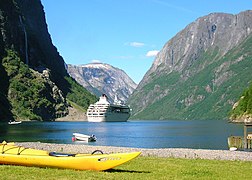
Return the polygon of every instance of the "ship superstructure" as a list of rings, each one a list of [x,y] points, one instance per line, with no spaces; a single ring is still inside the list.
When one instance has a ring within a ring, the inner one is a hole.
[[[128,119],[130,115],[130,110],[129,106],[121,104],[120,101],[117,100],[117,98],[115,98],[114,104],[109,103],[108,100],[107,96],[104,94],[100,97],[99,101],[94,104],[91,104],[88,109],[87,112],[87,118],[89,122],[126,122]]]

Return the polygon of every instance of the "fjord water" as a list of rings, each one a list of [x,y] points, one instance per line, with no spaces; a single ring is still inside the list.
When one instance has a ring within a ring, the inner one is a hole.
[[[81,142],[72,142],[72,133],[77,132],[90,135],[95,134],[97,138],[96,142],[87,143],[90,145],[133,147],[142,148],[178,148],[223,149],[228,149],[227,138],[232,135],[243,135],[243,126],[241,125],[233,124],[223,120],[196,120],[184,121],[178,120],[156,121],[140,121],[117,122],[110,123],[108,122],[99,123],[81,122],[26,122],[16,125],[0,124],[0,140],[19,142],[41,142],[71,144],[88,144]]]

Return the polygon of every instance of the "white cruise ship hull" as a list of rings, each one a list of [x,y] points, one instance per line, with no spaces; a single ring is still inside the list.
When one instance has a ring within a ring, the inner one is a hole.
[[[126,122],[128,119],[130,115],[131,114],[125,113],[107,113],[104,115],[93,115],[87,116],[87,120],[90,122]]]

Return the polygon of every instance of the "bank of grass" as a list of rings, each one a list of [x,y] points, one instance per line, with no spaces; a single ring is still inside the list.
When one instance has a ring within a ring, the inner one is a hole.
[[[252,176],[252,163],[243,161],[230,161],[212,160],[190,159],[165,158],[149,157],[139,157],[127,163],[117,167],[111,170],[98,172],[96,171],[81,171],[61,169],[43,168],[29,167],[17,166],[1,165],[0,168],[1,179],[4,180],[27,179],[54,180],[85,179],[85,180],[92,179],[154,179],[250,179]]]
[[[69,104],[70,103],[71,106],[80,111],[84,113],[86,112],[86,109],[85,109],[72,101],[71,102],[68,98],[67,100]]]

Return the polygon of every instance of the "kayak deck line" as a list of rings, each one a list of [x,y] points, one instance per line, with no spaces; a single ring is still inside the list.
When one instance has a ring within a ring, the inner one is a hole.
[[[8,144],[0,144],[2,147],[2,152],[0,153],[5,154],[6,154],[6,152],[10,150],[18,148],[16,149],[18,149],[17,154],[18,155],[20,155],[25,149],[29,149],[21,146],[17,146],[11,147],[7,149],[5,149],[5,146]]]

